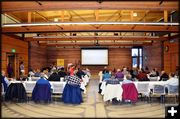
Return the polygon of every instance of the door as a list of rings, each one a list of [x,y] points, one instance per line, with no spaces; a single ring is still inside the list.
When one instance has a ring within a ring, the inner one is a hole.
[[[172,53],[171,56],[171,60],[170,58],[171,62],[170,65],[171,63],[171,72],[175,72],[176,71],[176,67],[179,66],[178,61],[178,54],[176,53]]]
[[[9,63],[11,64],[13,71],[12,75],[13,79],[15,76],[17,78],[19,76],[18,71],[19,73],[18,64],[18,55],[14,53],[7,53],[7,67]]]
[[[9,72],[12,72],[11,76],[9,74],[7,74],[8,75],[8,77],[12,78],[15,77],[15,69],[16,67],[15,67],[15,54],[14,53],[7,53],[7,70],[9,70]],[[8,68],[9,66],[10,68]],[[10,65],[10,66],[9,65]]]

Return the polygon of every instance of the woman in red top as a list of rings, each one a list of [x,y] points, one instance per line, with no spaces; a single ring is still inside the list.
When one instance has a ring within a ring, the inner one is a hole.
[[[73,76],[74,74],[75,67],[76,66],[72,65],[69,70],[70,74],[70,76]]]

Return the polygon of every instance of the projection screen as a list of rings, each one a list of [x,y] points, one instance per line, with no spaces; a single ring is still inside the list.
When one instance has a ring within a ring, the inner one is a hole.
[[[81,65],[108,65],[108,49],[81,49]]]

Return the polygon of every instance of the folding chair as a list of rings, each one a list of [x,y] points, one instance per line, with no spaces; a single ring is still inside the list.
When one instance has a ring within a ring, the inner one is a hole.
[[[168,85],[167,89],[168,87],[168,94],[167,92],[166,97],[175,97],[175,102],[176,104],[178,97],[179,93],[178,90],[179,92],[178,88],[178,84],[177,86],[169,85]],[[176,100],[176,98],[177,98],[177,99]]]
[[[32,82],[28,81],[29,82],[25,82],[25,87],[28,99],[29,102],[29,98],[32,97],[32,93],[34,88],[36,84],[36,82]]]
[[[60,98],[61,93],[62,94],[66,83],[64,82],[55,82],[51,83],[53,88],[52,93],[53,95],[51,96],[55,98],[58,97]]]
[[[149,98],[149,94],[150,92],[149,87],[149,83],[137,83],[137,90],[139,95],[140,93],[141,97],[141,101],[142,99],[143,94],[145,97],[146,99],[146,97]],[[147,101],[148,101],[148,100],[147,99]]]
[[[151,103],[151,99],[152,95],[154,97],[160,97],[161,102],[164,102],[165,92],[165,87],[166,86],[162,85],[155,84],[153,87],[152,93],[150,93],[150,101]]]

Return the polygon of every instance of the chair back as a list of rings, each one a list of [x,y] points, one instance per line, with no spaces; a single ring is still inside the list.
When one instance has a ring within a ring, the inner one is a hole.
[[[64,89],[65,83],[61,83],[57,82],[59,83],[52,83],[53,91],[52,93],[55,94],[62,94]]]
[[[158,77],[149,77],[150,81],[158,81]]]
[[[162,78],[162,81],[167,81],[169,79],[167,78]]]
[[[33,81],[36,81],[41,78],[39,77],[31,77],[32,82]]]
[[[36,84],[36,82],[26,82],[25,85],[26,93],[32,93],[33,90]]]
[[[163,85],[159,85],[155,84],[153,87],[153,94],[165,95],[165,86]]]
[[[147,94],[149,91],[149,83],[137,83],[137,87],[138,93],[140,93]]]
[[[123,93],[122,94],[122,99],[125,100],[131,100],[132,102],[136,102],[138,98],[138,93],[137,88],[136,88],[134,83],[129,83],[125,84],[122,84]]]
[[[178,87],[179,86],[168,85],[168,96],[169,94],[172,95],[170,94],[177,95],[178,95],[178,90],[179,92]]]

